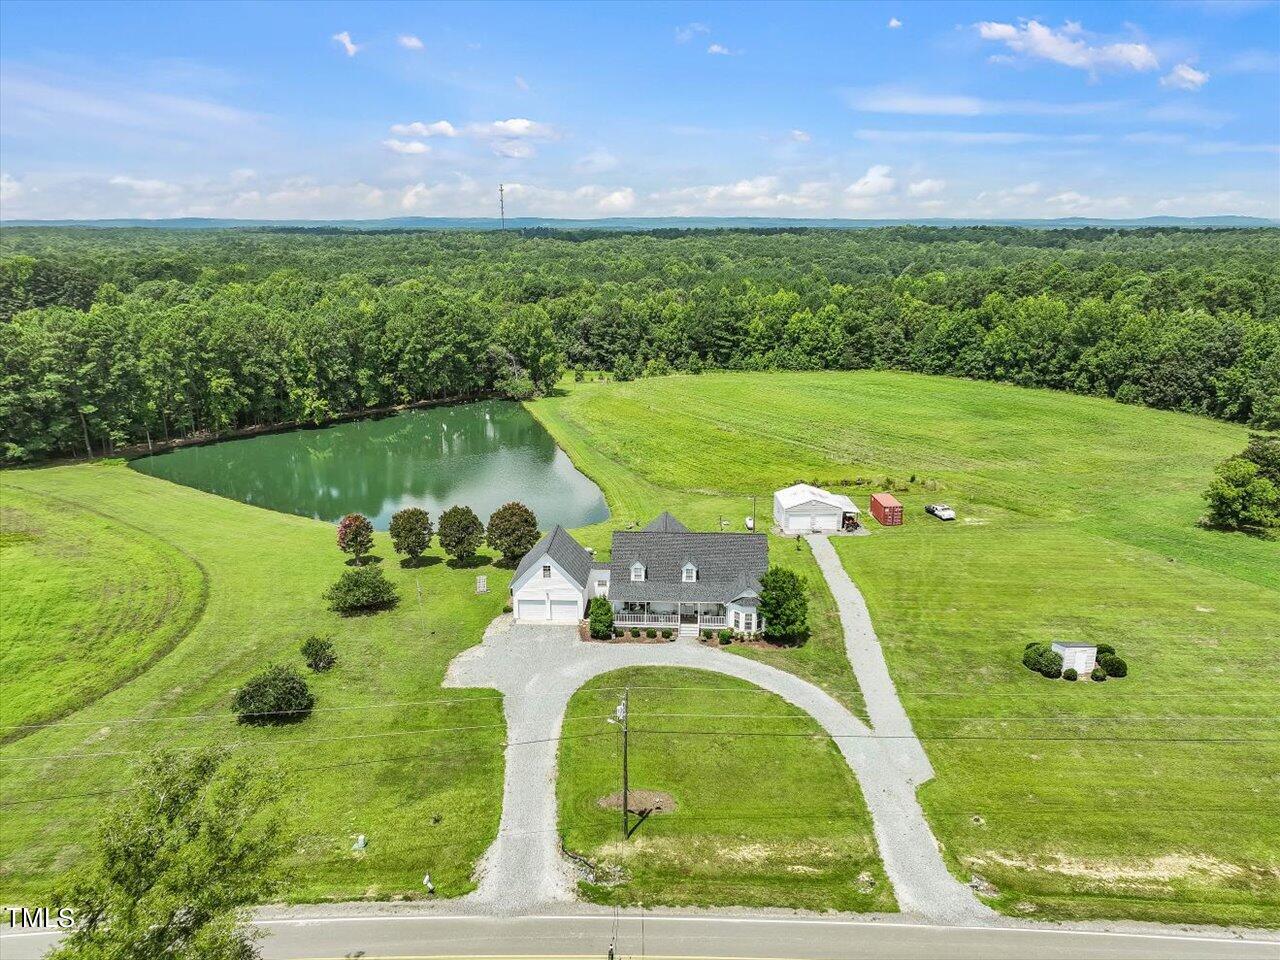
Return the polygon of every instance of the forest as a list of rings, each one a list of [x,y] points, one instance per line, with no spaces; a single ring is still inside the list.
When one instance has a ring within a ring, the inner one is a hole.
[[[575,231],[446,232],[240,229],[197,232],[153,229],[5,228],[0,233],[0,452],[5,462],[111,454],[125,448],[287,422],[319,423],[352,412],[441,398],[498,395],[521,398],[548,392],[566,370],[598,370],[620,379],[715,370],[841,370],[889,368],[1054,388],[1278,429],[1280,416],[1280,230],[1066,229],[892,227],[866,230],[661,230],[630,234]]]

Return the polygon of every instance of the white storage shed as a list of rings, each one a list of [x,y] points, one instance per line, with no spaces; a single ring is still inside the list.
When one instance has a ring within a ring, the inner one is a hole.
[[[774,493],[774,524],[785,533],[835,532],[846,528],[858,519],[860,511],[849,497],[837,494],[806,484],[796,484]]]
[[[1086,676],[1091,673],[1096,663],[1097,649],[1095,644],[1063,642],[1052,642],[1051,649],[1063,657],[1063,669],[1074,668],[1079,676]]]

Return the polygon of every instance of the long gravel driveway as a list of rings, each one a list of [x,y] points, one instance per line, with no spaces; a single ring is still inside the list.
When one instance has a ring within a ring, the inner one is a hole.
[[[459,655],[450,666],[445,686],[494,688],[503,693],[508,735],[502,816],[498,836],[478,865],[478,888],[467,900],[474,908],[497,914],[526,914],[576,899],[575,875],[560,851],[556,799],[557,743],[571,694],[596,675],[631,666],[667,666],[708,670],[742,679],[768,690],[811,715],[833,738],[857,777],[869,807],[879,851],[902,912],[937,922],[979,923],[995,915],[948,873],[914,792],[932,773],[918,742],[896,725],[888,736],[868,727],[825,691],[787,672],[692,641],[646,644],[582,642],[575,627],[518,625],[505,615],[489,626],[482,644]]]

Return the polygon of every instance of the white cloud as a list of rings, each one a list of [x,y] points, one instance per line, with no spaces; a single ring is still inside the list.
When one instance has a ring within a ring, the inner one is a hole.
[[[597,201],[596,207],[600,212],[614,214],[627,212],[634,207],[636,198],[634,190],[628,186],[607,193]]]
[[[393,124],[390,128],[390,133],[401,136],[432,137],[439,136],[451,138],[459,136],[459,132],[448,120],[439,120],[428,124],[418,121],[409,123]]]
[[[757,214],[769,212],[810,212],[830,205],[831,185],[820,181],[802,182],[794,191],[784,190],[777,176],[758,176],[729,183],[677,188],[649,194],[650,207],[657,213],[676,216]]]
[[[1272,143],[1244,143],[1237,141],[1201,141],[1192,143],[1187,147],[1189,153],[1205,155],[1213,155],[1231,153],[1241,153],[1280,154],[1280,144]]]
[[[890,176],[891,168],[885,165],[872,165],[861,178],[846,188],[846,196],[853,198],[867,198],[881,196],[891,193],[896,188],[896,180]]]
[[[343,49],[348,57],[354,57],[363,46],[354,43],[348,31],[343,31],[332,36],[332,40],[336,41]]]
[[[1280,55],[1275,52],[1263,49],[1251,49],[1239,52],[1229,59],[1224,67],[1226,71],[1232,73],[1280,73]]]
[[[0,174],[0,203],[17,199],[24,191],[23,185],[13,177],[6,173]]]
[[[257,172],[250,168],[241,167],[232,171],[230,175],[230,179],[233,184],[242,184],[253,180],[257,178]]]
[[[430,152],[430,146],[420,141],[405,141],[392,138],[382,141],[384,146],[396,153],[404,155],[422,155]]]
[[[517,75],[514,78],[514,83],[517,88],[523,92],[527,92],[530,90],[530,86],[527,80],[523,76]]]
[[[552,139],[557,136],[556,130],[549,125],[524,118],[514,118],[495,121],[489,124],[472,125],[471,130],[479,136],[497,136],[509,138]]]
[[[1234,115],[1228,112],[1213,109],[1190,103],[1169,103],[1145,111],[1145,117],[1150,120],[1166,122],[1195,124],[1213,127],[1220,126],[1234,119]]]
[[[910,183],[907,188],[908,195],[912,197],[924,197],[939,193],[945,188],[946,182],[941,179],[927,178],[919,181]]]
[[[424,43],[417,35],[408,34],[398,36],[397,41],[401,47],[411,50],[419,51],[424,49]]]
[[[1198,91],[1209,79],[1210,75],[1206,72],[1198,70],[1186,63],[1180,63],[1173,68],[1170,73],[1161,78],[1160,82],[1162,86],[1191,91]]]
[[[173,197],[183,192],[179,186],[159,179],[142,179],[124,175],[118,175],[110,178],[108,182],[112,185],[127,189],[142,197],[153,198]]]
[[[1158,59],[1150,47],[1142,43],[1124,42],[1090,45],[1083,37],[1084,32],[1078,23],[1067,21],[1059,31],[1031,19],[1016,24],[986,21],[975,25],[979,35],[983,39],[1003,43],[1010,51],[1031,59],[1041,59],[1093,73],[1100,69],[1125,69],[1144,71],[1159,68]]]
[[[811,135],[807,132],[801,129],[792,129],[789,133],[790,139],[796,142],[806,143],[811,141]]]
[[[575,161],[574,166],[575,171],[589,174],[605,172],[616,168],[619,163],[618,158],[608,151],[603,149],[596,149]]]
[[[682,44],[687,43],[700,34],[704,35],[709,33],[709,27],[705,24],[698,22],[693,22],[675,29],[675,38],[676,42]]]
[[[524,159],[532,157],[537,153],[534,146],[526,141],[511,139],[498,139],[491,142],[491,148],[496,155],[512,159]]]
[[[850,107],[865,112],[910,115],[957,116],[1004,115],[1087,116],[1114,112],[1127,105],[1120,101],[1085,101],[1054,103],[1030,100],[990,100],[962,94],[923,92],[894,87],[879,87],[868,89],[846,91],[845,95]]]
[[[1151,145],[1176,145],[1184,143],[1187,138],[1183,134],[1151,132],[1149,131],[1140,131],[1124,135],[1123,140],[1128,143]]]
[[[934,142],[955,145],[1018,145],[1032,143],[1052,143],[1081,144],[1097,142],[1103,139],[1098,134],[1051,134],[1011,131],[903,130],[859,129],[854,133],[858,139],[871,142],[898,143],[910,144],[915,143]]]
[[[891,17],[887,24],[888,29],[897,29],[902,27],[902,21],[896,17]]]
[[[731,50],[727,47],[717,42],[712,42],[707,48],[707,53],[711,55],[728,56],[732,56],[737,53]]]

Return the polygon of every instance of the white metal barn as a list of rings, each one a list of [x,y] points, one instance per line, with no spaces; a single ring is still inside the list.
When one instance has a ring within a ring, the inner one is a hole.
[[[859,509],[848,496],[832,493],[807,484],[797,484],[774,493],[774,523],[785,533],[834,532],[844,529],[847,524],[857,519],[860,513]]]
[[[1053,642],[1050,649],[1058,653],[1063,657],[1063,670],[1071,668],[1076,670],[1078,675],[1085,676],[1092,672],[1096,663],[1097,645],[1082,643],[1075,643]]]
[[[511,588],[512,607],[515,620],[520,623],[577,623],[582,617],[585,609],[592,566],[590,555],[558,524],[523,558],[514,575]]]

